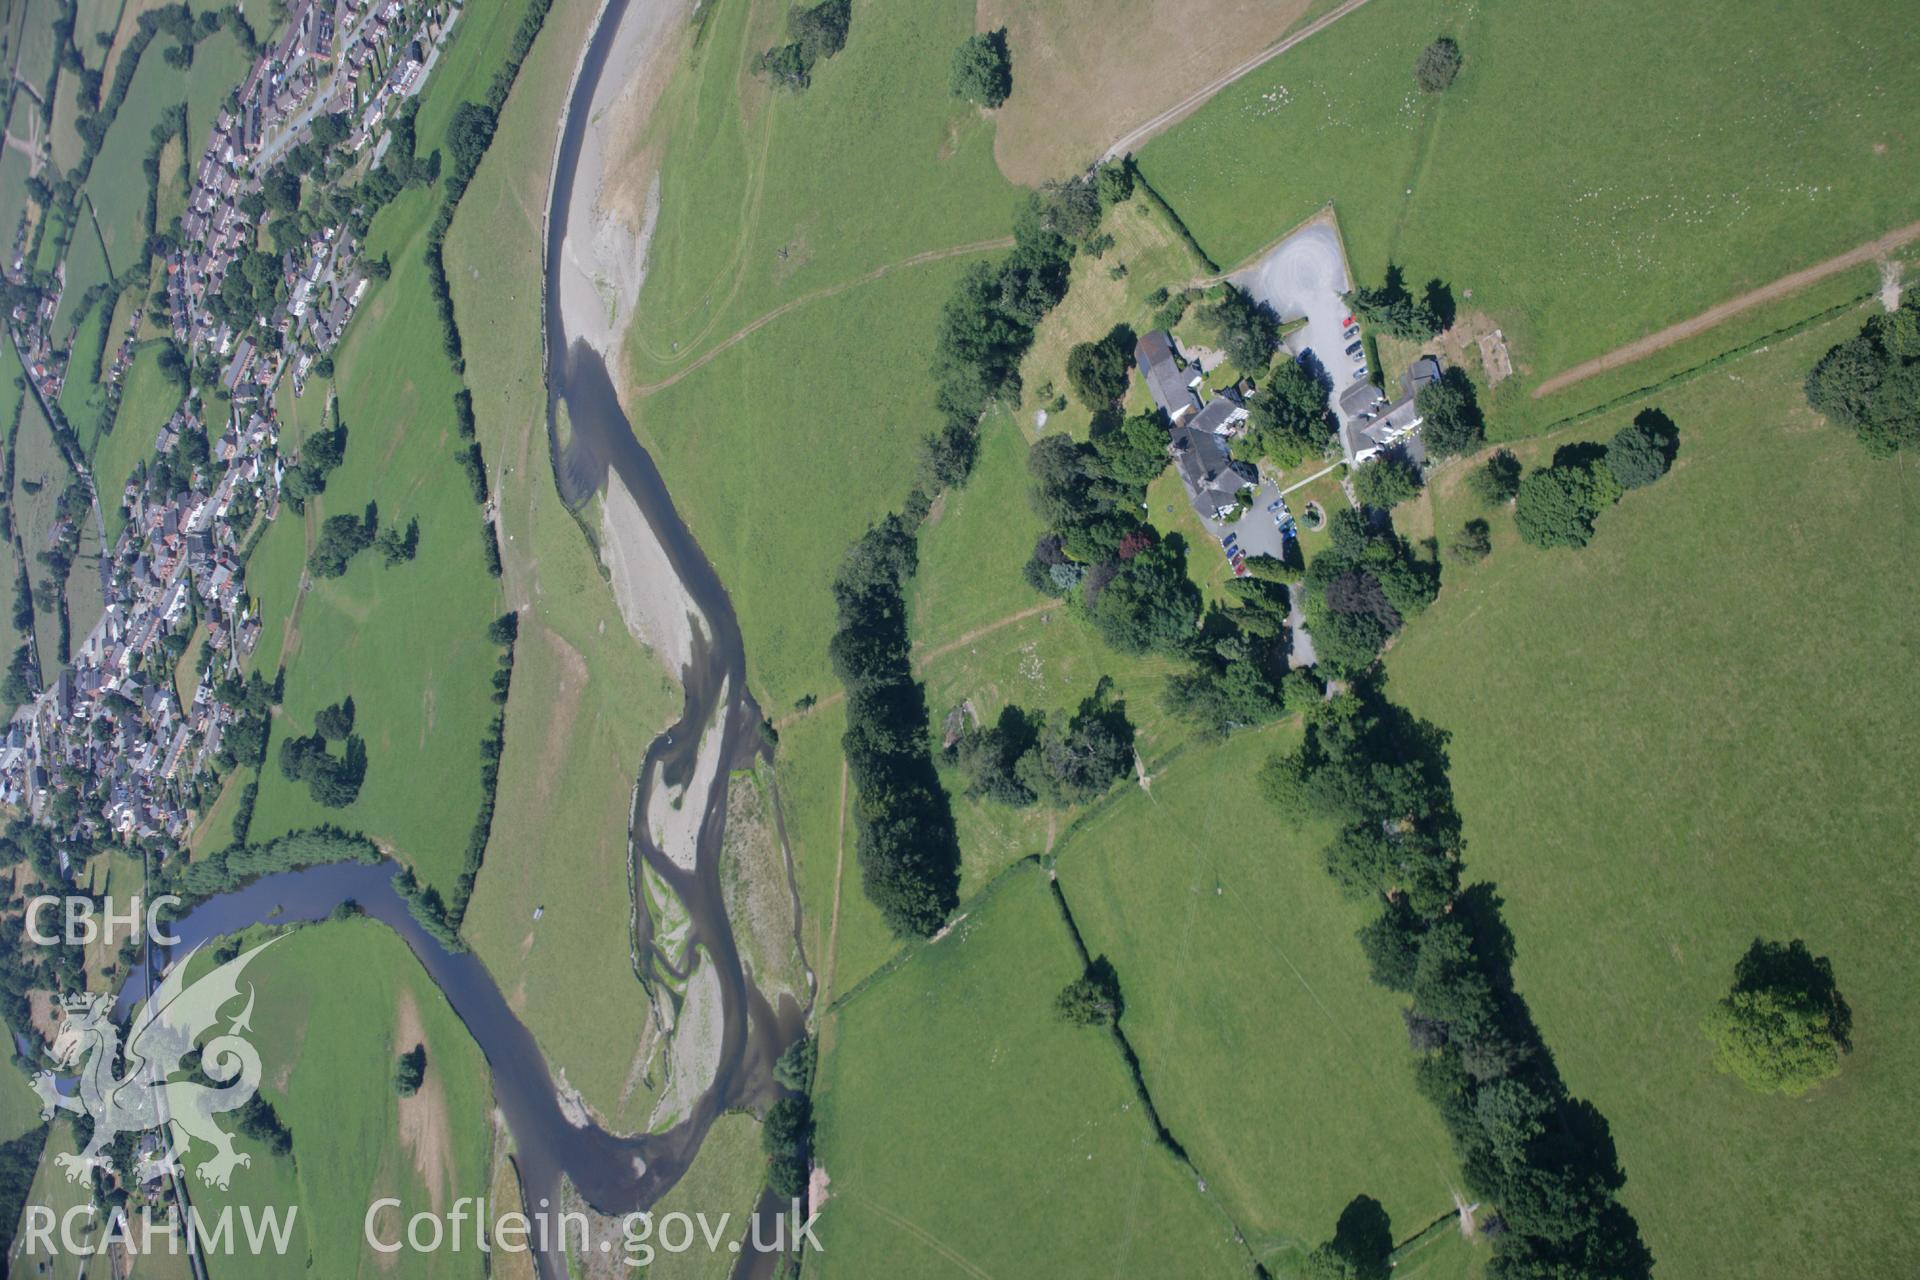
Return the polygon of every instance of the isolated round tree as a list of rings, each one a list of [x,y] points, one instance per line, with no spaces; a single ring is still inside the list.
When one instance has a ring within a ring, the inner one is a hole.
[[[1708,1016],[1702,1026],[1713,1045],[1716,1068],[1734,1075],[1756,1091],[1798,1095],[1839,1073],[1841,1055],[1849,1048],[1850,1010],[1835,988],[1828,959],[1813,957],[1799,939],[1787,945],[1757,940],[1736,969],[1735,986]]]

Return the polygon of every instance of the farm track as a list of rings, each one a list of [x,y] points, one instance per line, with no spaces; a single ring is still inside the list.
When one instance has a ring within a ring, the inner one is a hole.
[[[1364,5],[1368,0],[1346,0],[1346,2],[1214,79],[1170,108],[1125,134],[1108,148],[1102,157],[1103,161],[1119,158],[1194,111],[1219,92]]]
[[[1707,331],[1748,310],[1785,297],[1840,272],[1874,261],[1920,238],[1920,221],[1891,231],[1877,239],[1793,273],[1721,303],[1697,315],[1549,377],[1532,390],[1532,398],[1538,400],[1598,374],[1628,365]]]
[[[877,267],[858,277],[818,289],[790,300],[762,315],[704,352],[685,367],[662,379],[633,387],[633,395],[647,396],[669,388],[770,323],[805,305],[832,297],[875,281],[896,270],[929,264],[960,256],[1010,248],[1014,242],[1010,235],[924,252]]]

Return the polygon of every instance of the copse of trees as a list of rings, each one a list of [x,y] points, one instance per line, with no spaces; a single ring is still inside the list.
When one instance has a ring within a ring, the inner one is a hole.
[[[1835,985],[1831,963],[1826,957],[1814,957],[1801,939],[1784,944],[1757,939],[1736,966],[1733,987],[1708,1015],[1702,1027],[1714,1047],[1715,1067],[1736,1077],[1756,1092],[1798,1095],[1839,1073],[1841,1055],[1851,1050],[1852,1012]]]
[[[755,59],[754,70],[769,77],[776,87],[797,91],[808,88],[813,70],[817,63],[838,53],[845,46],[851,19],[851,0],[823,0],[811,6],[791,5],[786,18],[789,42],[767,49]]]
[[[1330,544],[1311,561],[1306,572],[1303,608],[1318,658],[1336,673],[1358,672],[1371,664],[1388,638],[1398,631],[1405,618],[1423,611],[1438,593],[1439,580],[1435,565],[1417,560],[1408,546],[1387,526],[1372,526],[1357,510],[1337,510],[1329,521]]]
[[[1086,407],[1097,412],[1109,408],[1127,392],[1130,379],[1134,335],[1130,329],[1119,325],[1102,340],[1077,344],[1069,352],[1066,364],[1067,377],[1077,396]]]
[[[1279,344],[1281,325],[1279,318],[1270,306],[1231,284],[1225,284],[1219,297],[1203,305],[1195,315],[1203,330],[1219,346],[1242,373],[1257,378],[1264,375]]]
[[[367,755],[364,740],[350,733],[345,739],[343,757],[335,757],[330,754],[326,737],[317,732],[311,735],[297,735],[281,740],[279,766],[288,781],[305,781],[314,800],[327,807],[344,808],[354,803],[363,784],[367,768]]]
[[[424,1084],[427,1062],[427,1056],[424,1045],[417,1043],[411,1050],[399,1056],[396,1062],[394,1076],[394,1087],[400,1097],[413,1097]]]
[[[308,559],[308,566],[318,577],[331,578],[344,575],[353,557],[373,544],[378,530],[377,505],[370,501],[361,517],[345,514],[328,517],[324,522]]]
[[[1435,288],[1430,285],[1428,299],[1416,299],[1405,287],[1403,268],[1390,264],[1380,287],[1359,286],[1344,297],[1358,319],[1392,336],[1406,341],[1419,342],[1437,335],[1445,326],[1432,297]]]
[[[1247,402],[1248,426],[1245,435],[1233,442],[1233,453],[1243,461],[1256,462],[1264,457],[1284,470],[1321,455],[1333,430],[1326,386],[1296,360],[1277,361]]]
[[[761,1129],[762,1148],[769,1160],[768,1185],[773,1192],[786,1201],[806,1194],[810,1166],[813,1125],[810,1098],[802,1093],[780,1099],[770,1107]]]
[[[1872,316],[1856,336],[1831,348],[1812,369],[1804,385],[1808,403],[1817,413],[1854,430],[1870,455],[1885,457],[1920,443],[1920,292],[1911,290],[1896,311]]]
[[[1665,414],[1653,409],[1644,411],[1603,446],[1591,444],[1566,445],[1557,450],[1550,466],[1530,472],[1519,482],[1515,499],[1515,524],[1524,541],[1539,548],[1583,547],[1592,539],[1598,514],[1620,499],[1627,488],[1651,484],[1669,469],[1678,450],[1678,432]]]
[[[1012,91],[1011,59],[1005,26],[993,31],[976,34],[961,44],[954,54],[949,87],[954,95],[993,109],[1003,104]]]
[[[904,588],[918,566],[914,532],[900,515],[891,515],[871,528],[850,548],[833,582],[838,624],[829,646],[831,661],[846,691],[847,726],[842,745],[855,789],[856,852],[864,891],[897,936],[928,936],[938,929],[958,901],[959,850],[949,802],[936,774],[928,732],[924,690],[912,674]]]
[[[1508,450],[1502,449],[1492,454],[1485,462],[1469,473],[1466,482],[1469,488],[1479,500],[1489,507],[1500,506],[1514,499],[1521,481],[1522,467],[1517,457]]]
[[[1081,976],[1066,984],[1055,998],[1055,1012],[1062,1020],[1079,1027],[1114,1027],[1124,1012],[1124,999],[1114,965],[1103,955],[1094,958],[1087,963]]]
[[[1133,770],[1134,732],[1123,702],[1114,697],[1111,681],[1104,676],[1095,690],[1063,724],[1045,715],[1007,706],[993,725],[976,727],[962,734],[945,755],[967,780],[967,795],[1017,807],[1041,801],[1058,806],[1082,803],[1102,795]]]

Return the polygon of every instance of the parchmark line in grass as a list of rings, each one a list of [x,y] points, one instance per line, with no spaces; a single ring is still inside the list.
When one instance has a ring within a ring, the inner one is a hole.
[[[846,1191],[846,1197],[911,1235],[976,1280],[992,1280],[992,1276],[923,1228],[856,1191]]]
[[[669,388],[770,323],[802,306],[826,299],[875,281],[896,270],[929,264],[955,257],[1011,248],[1015,244],[1012,236],[1004,236],[924,252],[874,268],[861,276],[815,290],[790,300],[766,313],[704,352],[685,367],[662,379],[633,387],[633,395],[647,396]]]

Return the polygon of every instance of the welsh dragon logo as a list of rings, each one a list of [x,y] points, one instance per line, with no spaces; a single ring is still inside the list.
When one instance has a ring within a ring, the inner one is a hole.
[[[214,1156],[199,1163],[196,1171],[207,1184],[226,1189],[235,1168],[249,1164],[251,1157],[234,1149],[232,1137],[215,1123],[215,1115],[244,1106],[258,1088],[262,1068],[258,1052],[242,1034],[249,1030],[255,995],[251,982],[246,985],[246,1004],[223,1031],[197,1046],[203,1032],[217,1028],[222,1008],[241,995],[241,973],[272,941],[243,953],[188,985],[184,978],[198,948],[174,965],[134,1019],[124,1047],[112,1019],[113,997],[95,994],[63,999],[65,1017],[51,1046],[55,1062],[75,1073],[73,1092],[63,1092],[53,1071],[41,1071],[32,1082],[42,1101],[43,1120],[64,1109],[92,1118],[92,1137],[82,1152],[61,1154],[56,1160],[71,1182],[109,1164],[105,1153],[119,1134],[163,1129],[163,1147],[140,1157],[135,1168],[136,1181],[178,1171],[195,1138],[214,1148]],[[191,1079],[173,1080],[198,1046],[200,1071],[214,1086]]]

